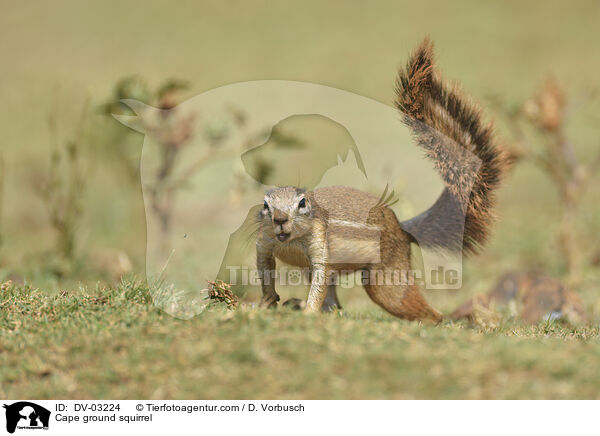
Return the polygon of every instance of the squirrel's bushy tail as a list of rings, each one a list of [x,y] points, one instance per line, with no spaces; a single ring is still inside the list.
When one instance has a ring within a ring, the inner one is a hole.
[[[492,125],[483,123],[480,111],[456,86],[450,87],[443,82],[435,70],[433,60],[433,44],[426,38],[412,55],[405,68],[399,71],[396,90],[397,97],[396,106],[403,114],[403,120],[412,131],[418,144],[433,161],[446,186],[442,194],[431,208],[410,220],[400,223],[420,246],[472,253],[485,241],[494,218],[493,209],[495,198],[494,193],[508,164],[507,156],[495,143]]]

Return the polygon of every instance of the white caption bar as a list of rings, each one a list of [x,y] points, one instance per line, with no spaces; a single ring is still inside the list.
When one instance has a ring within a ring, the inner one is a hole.
[[[104,401],[4,400],[0,421],[0,434],[31,435],[99,435],[162,434],[231,434],[290,435],[325,434],[330,431],[334,434],[418,434],[473,435],[542,434],[546,435],[585,434],[596,428],[595,420],[597,404],[593,402],[569,401],[482,402],[470,401],[329,401],[204,401],[148,400]],[[34,430],[46,430],[41,433]]]

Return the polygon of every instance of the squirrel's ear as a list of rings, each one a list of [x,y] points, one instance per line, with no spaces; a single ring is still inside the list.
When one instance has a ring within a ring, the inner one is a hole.
[[[111,114],[115,119],[128,127],[141,133],[145,133],[145,126],[149,120],[156,119],[161,112],[161,110],[134,99],[123,99],[119,101],[130,108],[137,115],[131,115]]]

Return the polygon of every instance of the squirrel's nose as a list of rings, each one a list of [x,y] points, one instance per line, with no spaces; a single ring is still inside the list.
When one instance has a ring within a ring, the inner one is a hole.
[[[273,222],[277,225],[281,225],[285,224],[288,220],[288,218],[286,217],[275,217],[277,218],[273,218]]]

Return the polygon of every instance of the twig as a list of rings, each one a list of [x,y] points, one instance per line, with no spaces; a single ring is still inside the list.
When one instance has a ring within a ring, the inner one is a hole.
[[[81,158],[81,149],[84,138],[89,102],[87,98],[81,110],[81,117],[77,125],[74,140],[66,140],[61,144],[58,133],[57,113],[58,109],[58,100],[55,104],[55,111],[48,114],[47,119],[50,140],[51,154],[47,180],[38,192],[47,210],[50,223],[57,235],[57,241],[56,250],[59,256],[70,262],[74,259],[78,223],[82,215],[82,200],[87,183],[90,167],[83,168]]]
[[[590,184],[586,174],[597,170],[600,166],[600,153],[592,163],[586,165],[580,162],[573,143],[565,136],[565,122],[567,114],[571,114],[583,104],[585,100],[568,104],[562,90],[553,81],[547,81],[537,94],[518,110],[510,110],[498,98],[492,99],[492,104],[505,120],[517,146],[517,150],[512,153],[516,156],[526,158],[541,168],[554,183],[558,191],[561,205],[561,214],[558,238],[561,250],[564,257],[570,281],[574,284],[580,278],[581,266],[579,259],[579,249],[575,235],[576,212],[583,193]],[[525,131],[522,124],[525,123],[538,134],[542,146],[540,152],[536,152]]]

